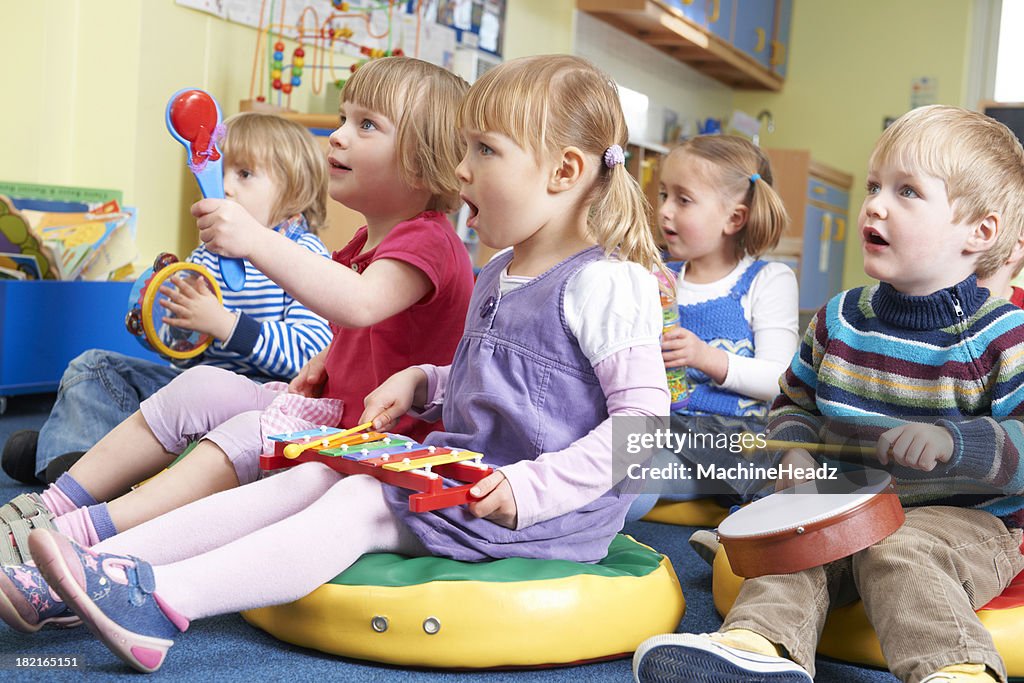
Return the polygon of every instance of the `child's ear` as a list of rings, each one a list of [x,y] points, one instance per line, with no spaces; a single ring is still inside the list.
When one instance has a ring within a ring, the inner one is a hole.
[[[740,232],[746,224],[749,216],[749,207],[739,204],[734,207],[728,219],[725,230],[725,234],[730,235],[734,235]]]
[[[555,163],[549,179],[548,188],[549,192],[558,193],[569,190],[578,185],[584,174],[587,166],[586,157],[579,148],[572,146],[563,149],[560,155],[555,158]]]
[[[971,234],[968,237],[965,247],[965,253],[979,253],[987,251],[992,248],[995,244],[1001,228],[1001,216],[997,213],[990,213],[976,223]]]

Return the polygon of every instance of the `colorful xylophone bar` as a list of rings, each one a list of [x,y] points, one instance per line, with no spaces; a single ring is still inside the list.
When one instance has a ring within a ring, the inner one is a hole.
[[[481,463],[482,454],[469,451],[422,445],[407,437],[395,434],[366,431],[359,433],[322,427],[317,429],[268,437],[274,444],[274,453],[261,455],[260,466],[262,470],[275,470],[307,462],[320,462],[345,475],[367,474],[385,483],[417,491],[409,497],[409,510],[419,513],[467,503],[473,500],[469,493],[471,486],[493,472],[492,468]],[[467,484],[444,488],[443,478],[453,479]]]

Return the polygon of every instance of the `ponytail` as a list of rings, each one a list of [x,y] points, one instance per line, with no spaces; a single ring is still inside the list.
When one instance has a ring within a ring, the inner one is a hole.
[[[755,258],[775,248],[789,223],[789,218],[781,198],[771,184],[771,172],[767,159],[763,159],[765,168],[759,168],[758,178],[751,182],[748,219],[740,240],[744,252]]]
[[[601,177],[596,185],[597,196],[591,206],[589,221],[589,229],[592,237],[609,254],[616,251],[619,259],[636,262],[649,270],[654,270],[661,262],[660,253],[655,243],[649,224],[650,206],[636,179],[626,170],[623,164],[617,164],[609,168],[603,165],[600,170]]]

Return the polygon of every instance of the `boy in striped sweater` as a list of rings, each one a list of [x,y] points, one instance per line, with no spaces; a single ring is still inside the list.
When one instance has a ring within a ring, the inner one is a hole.
[[[696,680],[743,680],[760,675],[775,681],[812,681],[816,644],[830,609],[861,599],[891,671],[902,681],[1006,681],[1005,665],[975,611],[1001,592],[1024,566],[1021,550],[1024,495],[1024,431],[1020,418],[1024,411],[1024,312],[977,285],[977,277],[988,277],[1005,263],[1020,236],[1024,210],[1024,150],[1007,127],[972,111],[938,105],[916,109],[900,118],[881,137],[870,158],[866,196],[859,217],[865,272],[881,283],[837,294],[811,321],[800,348],[779,384],[783,392],[772,407],[769,428],[774,438],[806,442],[870,439],[878,462],[890,469],[907,512],[903,527],[884,540],[845,559],[800,572],[746,580],[720,631],[713,634],[656,636],[640,646],[633,662],[639,681]],[[815,465],[807,449],[794,449],[782,455],[783,464]]]

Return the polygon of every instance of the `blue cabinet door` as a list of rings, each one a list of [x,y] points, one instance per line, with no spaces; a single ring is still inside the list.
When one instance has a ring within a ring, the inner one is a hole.
[[[707,27],[712,33],[727,42],[733,42],[733,19],[735,12],[735,4],[736,0],[707,0]]]
[[[780,0],[778,15],[775,19],[777,34],[772,44],[770,61],[773,71],[780,76],[785,77],[787,73],[787,68],[789,56],[789,46],[791,31],[791,22],[793,6],[793,0]]]
[[[849,227],[846,216],[836,212],[832,212],[832,241],[829,262],[829,287],[830,297],[843,290],[843,276],[845,264],[846,239]]]
[[[810,205],[806,209],[799,284],[799,306],[800,310],[815,311],[825,304],[830,297],[830,282],[831,254],[833,243],[832,237],[834,228],[834,221],[831,213],[821,208]]]
[[[773,31],[775,0],[736,0],[735,32],[733,38],[733,44],[739,49],[767,68],[770,68],[771,46]]]

